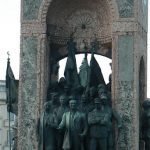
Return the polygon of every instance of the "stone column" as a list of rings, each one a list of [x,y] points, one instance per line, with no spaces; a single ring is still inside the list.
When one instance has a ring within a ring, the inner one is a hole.
[[[19,99],[18,128],[18,149],[21,150],[36,150],[37,148],[37,121],[39,117],[39,114],[42,108],[45,97],[44,97],[46,92],[48,77],[48,59],[47,54],[48,56],[48,51],[46,47],[46,41],[47,41],[45,32],[46,30],[45,25],[35,21],[29,21],[31,22],[26,22],[22,23],[21,28],[21,39],[20,68],[20,76],[19,81],[20,79],[19,94]]]
[[[146,51],[142,52],[139,48],[139,44],[136,42],[139,42],[138,34],[139,32],[139,26],[138,22],[127,19],[126,21],[120,21],[114,22],[113,27],[113,57],[112,55],[113,67],[112,69],[113,73],[113,86],[112,91],[113,99],[115,107],[120,114],[122,118],[123,122],[123,127],[117,135],[118,136],[117,147],[118,150],[138,150],[139,148],[139,96],[138,92],[139,86],[139,64],[141,55],[144,54],[145,56]]]

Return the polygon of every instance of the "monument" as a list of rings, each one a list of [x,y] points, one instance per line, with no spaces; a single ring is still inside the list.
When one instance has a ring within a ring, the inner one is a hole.
[[[47,124],[53,133],[58,133],[60,125],[53,117],[52,109],[43,111],[46,103],[55,109],[60,107],[58,97],[55,106],[51,103],[52,93],[63,94],[68,100],[68,111],[64,113],[63,117],[71,116],[72,109],[75,110],[73,115],[77,114],[76,119],[79,123],[83,122],[83,126],[75,129],[81,129],[81,139],[75,140],[73,144],[78,143],[76,146],[86,150],[87,143],[91,143],[94,141],[88,135],[87,126],[91,125],[90,132],[94,128],[91,120],[85,118],[91,118],[89,111],[94,113],[95,107],[99,107],[97,112],[98,117],[96,121],[101,122],[98,126],[101,134],[102,127],[106,131],[108,125],[110,132],[104,132],[103,140],[105,145],[98,145],[98,149],[107,150],[111,143],[108,143],[112,133],[114,137],[113,148],[119,150],[144,150],[144,145],[140,137],[142,124],[140,123],[142,118],[143,109],[142,105],[146,96],[147,72],[147,24],[148,4],[148,0],[123,0],[72,0],[22,0],[21,11],[21,40],[20,63],[19,93],[18,106],[18,150],[39,150],[39,143],[37,131],[38,121],[44,112],[51,112],[51,116],[46,117]],[[98,54],[112,59],[111,89],[109,84],[109,91],[104,89],[98,90],[99,84],[105,84],[101,72],[98,68],[98,73],[94,70],[92,66],[98,66],[93,54]],[[92,58],[89,68],[84,61],[85,67],[80,67],[86,69],[80,77],[78,74],[76,66],[75,54],[85,53],[85,62],[87,54],[92,53]],[[65,80],[58,81],[59,60],[66,57],[69,63],[64,70]],[[117,129],[117,124],[110,121],[110,115],[106,115],[111,109],[117,112],[121,119],[121,128]],[[87,110],[84,112],[77,109],[80,104],[82,97],[84,93],[88,103]],[[102,97],[110,102],[107,107],[101,102]],[[80,81],[83,75],[85,77],[81,87]],[[70,126],[76,126],[75,120]],[[75,138],[77,133],[71,133]],[[46,136],[52,139],[53,137],[46,134]],[[65,126],[64,133],[68,130]],[[51,146],[56,143],[52,142]],[[57,144],[56,140],[53,139]]]

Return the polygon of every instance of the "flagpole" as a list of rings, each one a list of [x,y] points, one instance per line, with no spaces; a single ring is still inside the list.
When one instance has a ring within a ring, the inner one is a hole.
[[[12,139],[11,138],[10,110],[9,110],[9,148],[10,148],[10,150],[11,150],[11,141]],[[9,108],[10,109],[10,108]]]
[[[8,96],[8,105],[9,119],[9,150],[11,150],[11,128],[10,115],[11,105],[11,101],[10,90],[9,92],[10,87],[7,88]],[[8,58],[8,62],[6,63],[10,63],[10,60],[9,55],[10,57],[9,51],[7,52]],[[10,86],[10,77],[9,79],[8,83],[9,82],[8,86]],[[8,64],[7,65],[8,67]]]

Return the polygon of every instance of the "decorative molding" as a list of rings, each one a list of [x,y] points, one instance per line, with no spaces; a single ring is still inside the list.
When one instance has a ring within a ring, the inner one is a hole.
[[[23,0],[23,20],[29,20],[38,19],[38,14],[39,10],[42,0]]]
[[[121,18],[129,18],[134,16],[133,11],[134,4],[134,0],[117,0],[118,5],[119,15]]]
[[[26,23],[22,23],[21,26],[21,34],[26,34],[30,35],[37,34],[45,34],[46,32],[46,24],[42,24],[38,22],[33,21],[33,22]]]
[[[43,0],[40,7],[38,16],[38,20],[44,23],[45,22],[46,22],[47,13],[50,5],[51,5],[51,4],[53,0]],[[118,12],[117,7],[116,1],[114,0],[107,0],[107,5],[108,3],[109,7],[112,17],[112,19],[116,17],[118,13],[116,12]]]
[[[112,30],[113,34],[115,32],[133,32],[138,30],[138,23],[134,21],[115,21],[117,22],[113,22],[112,26]]]

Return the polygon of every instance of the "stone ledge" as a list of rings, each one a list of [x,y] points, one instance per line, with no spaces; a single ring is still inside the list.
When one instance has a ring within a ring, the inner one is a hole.
[[[130,33],[133,32],[137,32],[140,37],[146,41],[147,41],[147,33],[139,22],[132,20],[128,21],[119,21],[113,22],[112,27],[112,34],[116,35],[116,33],[119,34],[125,33],[130,32]]]
[[[113,33],[118,32],[133,32],[138,30],[138,23],[134,21],[128,21],[130,22],[126,21],[117,21],[113,23],[112,26],[112,31]]]
[[[26,23],[22,23],[21,26],[21,34],[30,34],[28,35],[33,34],[39,34],[44,33],[42,34],[46,33],[46,24],[42,24],[38,22],[30,22]]]

